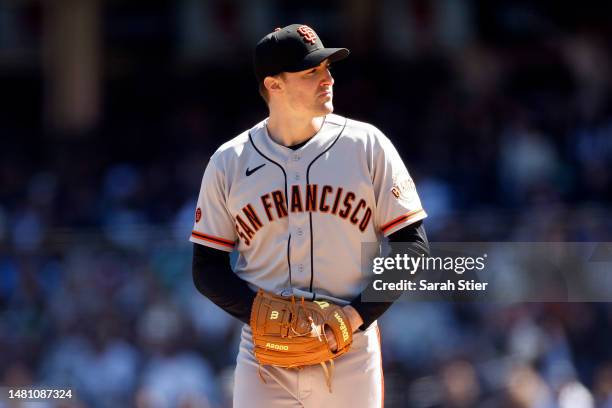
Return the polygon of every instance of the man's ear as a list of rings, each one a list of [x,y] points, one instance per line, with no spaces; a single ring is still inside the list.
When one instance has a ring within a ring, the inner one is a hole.
[[[279,79],[280,78],[276,77],[269,76],[264,79],[264,85],[268,91],[269,92],[277,92],[281,90],[282,89],[282,85]]]

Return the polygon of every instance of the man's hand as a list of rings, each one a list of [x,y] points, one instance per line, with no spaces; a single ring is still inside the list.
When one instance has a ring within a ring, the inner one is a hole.
[[[357,331],[359,327],[363,324],[363,320],[357,311],[350,305],[345,305],[343,309],[349,319],[349,322],[352,329],[353,333]],[[334,335],[331,329],[325,327],[325,335],[331,350],[335,352],[337,349],[337,343]]]

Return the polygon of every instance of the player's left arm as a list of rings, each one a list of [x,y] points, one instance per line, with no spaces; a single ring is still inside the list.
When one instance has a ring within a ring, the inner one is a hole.
[[[360,330],[364,330],[385,313],[402,292],[398,292],[398,296],[388,302],[362,302],[362,294],[372,286],[367,284],[366,289],[352,300],[350,304],[343,307],[344,310],[349,319],[353,332]],[[391,243],[402,243],[405,252],[413,256],[429,256],[429,244],[423,223],[423,221],[418,221],[390,234],[388,238]],[[332,350],[335,348],[335,339],[332,333],[326,329],[326,334]],[[393,253],[388,256],[394,256]]]
[[[376,207],[375,216],[376,224],[382,234],[388,237],[390,242],[402,242],[404,251],[413,256],[429,256],[429,245],[422,220],[427,216],[422,206],[413,181],[406,167],[397,151],[389,139],[375,127],[372,131],[372,162],[368,164],[371,170],[373,187],[376,198]],[[361,319],[361,324],[353,325],[354,330],[366,328],[385,312],[397,298],[402,294],[398,291],[397,293],[389,293],[390,302],[361,302],[363,291],[345,308],[349,310],[349,316],[358,315]],[[370,289],[372,285],[366,285],[364,292]],[[354,323],[359,323],[359,319],[355,316]],[[395,256],[392,252],[389,256]]]
[[[429,256],[430,249],[429,244],[423,223],[423,221],[418,221],[395,232],[388,236],[390,243],[402,243],[402,252],[414,257]],[[386,302],[364,302],[361,300],[363,292],[358,295],[350,304],[361,316],[363,320],[363,324],[358,328],[365,329],[383,314],[401,294],[401,290],[396,292],[389,292],[390,301]],[[387,256],[394,257],[395,252],[392,245],[392,252]],[[367,285],[365,291],[372,287]]]

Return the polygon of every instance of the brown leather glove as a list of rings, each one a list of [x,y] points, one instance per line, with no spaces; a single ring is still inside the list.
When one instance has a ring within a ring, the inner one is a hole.
[[[253,303],[250,321],[250,325],[253,333],[254,353],[260,365],[271,365],[287,368],[295,368],[310,365],[322,364],[331,391],[331,375],[325,363],[330,360],[330,366],[333,371],[333,360],[348,351],[352,343],[352,329],[348,318],[341,307],[327,301],[306,301],[302,298],[284,297],[265,292],[260,289]],[[331,351],[325,333],[325,327],[329,327],[334,334],[337,344],[337,351]]]

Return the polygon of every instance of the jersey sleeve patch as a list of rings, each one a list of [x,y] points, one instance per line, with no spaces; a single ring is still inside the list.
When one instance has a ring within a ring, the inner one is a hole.
[[[391,189],[391,192],[396,199],[400,200],[404,200],[408,202],[413,201],[416,194],[416,188],[412,178],[409,177],[407,173],[403,173],[401,177],[393,177],[393,185]]]
[[[427,215],[423,209],[417,209],[404,214],[385,224],[381,228],[381,230],[385,236],[396,230],[401,226],[410,224],[420,220],[424,219]]]
[[[224,250],[229,251],[233,250],[235,245],[234,242],[221,238],[210,235],[204,234],[200,232],[196,231],[192,231],[190,240],[193,242],[202,244],[216,248]]]

